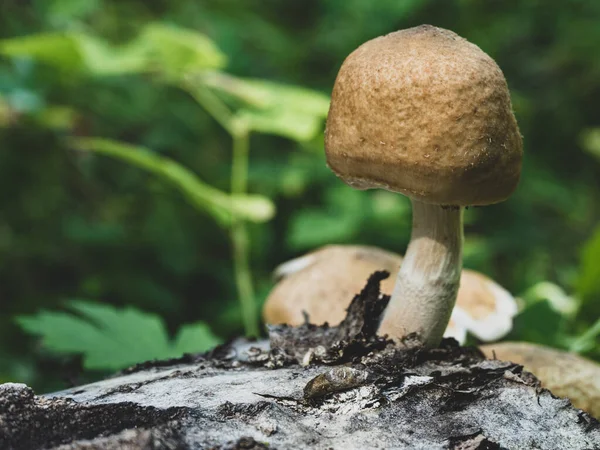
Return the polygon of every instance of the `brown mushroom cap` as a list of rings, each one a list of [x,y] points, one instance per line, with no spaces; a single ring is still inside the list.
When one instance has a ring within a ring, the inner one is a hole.
[[[496,63],[478,47],[450,31],[427,25],[423,25],[376,38],[360,46],[344,62],[336,79],[326,128],[325,143],[328,166],[346,183],[358,189],[381,188],[401,193],[423,202],[444,205],[481,205],[499,202],[507,198],[516,187],[520,174],[522,154],[522,142],[512,108],[505,78]]]
[[[307,311],[311,323],[337,325],[345,318],[346,310],[354,296],[362,290],[369,276],[377,270],[385,270],[393,274],[399,271],[403,256],[376,247],[355,245],[329,245],[283,264],[276,269],[276,276],[280,279],[269,295],[263,308],[263,317],[266,323],[277,324],[301,325],[304,321],[303,311]],[[496,340],[509,332],[512,326],[512,318],[516,313],[516,302],[510,294],[491,279],[475,271],[464,269],[462,275],[453,317],[445,335],[454,337],[461,342],[465,340],[467,330],[484,341]],[[391,295],[396,279],[392,276],[382,281],[381,293]]]
[[[543,387],[547,388],[555,395],[561,397],[568,397],[576,407],[585,410],[596,417],[600,418],[600,364],[594,362],[578,355],[535,344],[522,342],[503,342],[479,347],[488,358],[510,361],[524,366],[525,370],[534,374],[541,382]]]
[[[377,270],[385,270],[391,273],[397,272],[403,259],[398,255],[375,247],[363,246],[349,246],[329,245],[284,264],[276,270],[276,275],[282,279],[277,283],[269,295],[263,308],[263,317],[266,323],[277,324],[285,323],[296,326],[304,322],[303,310],[308,313],[311,323],[320,324],[327,322],[331,325],[337,325],[345,318],[347,308],[354,296],[362,290],[369,276]],[[395,277],[389,277],[380,284],[382,292],[389,294],[393,291]]]

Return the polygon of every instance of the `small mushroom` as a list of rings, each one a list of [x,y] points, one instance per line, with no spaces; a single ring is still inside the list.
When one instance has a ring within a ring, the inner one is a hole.
[[[508,291],[488,277],[473,270],[463,269],[458,292],[456,304],[452,312],[451,318],[443,337],[455,337],[460,343],[464,343],[466,339],[466,332],[468,332],[483,342],[492,342],[500,339],[511,331],[514,317],[518,311],[517,301]]]
[[[534,374],[541,382],[543,387],[548,389],[556,396],[569,398],[576,407],[585,410],[595,417],[600,418],[600,365],[590,360],[575,354],[535,344],[523,342],[505,342],[485,345],[480,347],[487,358],[503,360],[523,365],[526,370]]]
[[[354,245],[330,245],[282,264],[274,270],[278,282],[269,295],[263,309],[265,323],[299,325],[304,322],[304,311],[308,314],[310,321],[316,324],[328,323],[333,326],[339,324],[345,316],[346,310],[355,294],[361,291],[369,275],[378,270],[385,270],[391,273],[397,273],[402,263],[402,256],[375,247]],[[461,343],[465,343],[467,331],[484,342],[498,340],[512,329],[512,319],[517,311],[517,304],[513,296],[502,287],[487,277],[477,272],[465,269],[462,273],[456,305],[444,336],[456,338]],[[383,281],[381,289],[384,294],[390,295],[394,287],[395,279],[391,277]]]
[[[325,135],[325,148],[328,166],[347,184],[358,189],[381,188],[409,196],[413,206],[413,226],[411,238],[404,261],[398,274],[391,300],[385,312],[379,332],[396,339],[416,331],[425,346],[437,346],[447,326],[456,300],[462,266],[463,208],[470,205],[486,205],[504,201],[516,188],[520,175],[522,155],[522,142],[512,108],[505,78],[496,63],[478,47],[450,31],[426,25],[376,38],[362,45],[346,58],[335,81]]]

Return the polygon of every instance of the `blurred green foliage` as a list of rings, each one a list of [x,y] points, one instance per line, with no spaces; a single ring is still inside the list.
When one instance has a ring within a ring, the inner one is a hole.
[[[42,335],[45,348],[60,354],[84,354],[83,367],[90,370],[116,370],[155,358],[162,359],[179,357],[185,353],[195,353],[208,350],[221,342],[215,337],[205,324],[184,325],[171,344],[164,325],[158,316],[144,313],[130,307],[121,311],[111,306],[82,301],[70,301],[67,305],[82,317],[60,312],[41,311],[34,317],[16,317],[22,328],[33,335]]]
[[[403,253],[410,234],[410,204],[402,197],[382,191],[358,192],[342,184],[324,165],[322,134],[329,94],[342,59],[362,42],[390,31],[425,23],[450,28],[480,46],[495,59],[506,74],[525,145],[524,171],[518,190],[506,203],[466,211],[465,266],[487,273],[522,299],[522,310],[510,337],[571,349],[600,360],[600,70],[600,3],[591,0],[543,1],[408,0],[404,1],[318,0],[295,2],[224,0],[119,0],[4,0],[0,7],[0,141],[0,381],[23,381],[45,390],[61,387],[65,381],[80,382],[80,367],[105,370],[131,363],[112,348],[102,321],[112,316],[110,333],[136,345],[138,358],[168,356],[193,349],[185,335],[201,347],[244,331],[238,286],[250,283],[260,303],[271,286],[270,272],[276,264],[315,247],[331,242],[372,244]],[[96,344],[83,348],[56,334],[52,320],[66,321]],[[234,249],[247,247],[246,268]],[[84,298],[101,303],[65,303],[66,298]],[[140,339],[152,333],[154,353]],[[47,345],[23,332],[42,333]],[[231,217],[243,232],[236,234],[226,218]],[[82,361],[71,355],[88,349]],[[138,341],[128,333],[139,328]],[[241,202],[230,201],[232,190]]]
[[[146,170],[173,184],[189,199],[190,203],[199,209],[209,212],[223,226],[230,226],[234,217],[258,223],[266,221],[272,218],[274,214],[274,206],[267,198],[248,195],[229,195],[203,183],[191,172],[181,165],[167,158],[159,156],[147,149],[101,138],[80,138],[71,141],[73,148],[86,151],[91,151],[115,157],[135,166]]]

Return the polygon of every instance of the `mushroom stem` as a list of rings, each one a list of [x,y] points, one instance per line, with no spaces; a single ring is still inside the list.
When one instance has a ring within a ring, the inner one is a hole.
[[[463,218],[463,208],[454,206],[442,206],[424,203],[412,198],[413,212],[413,225],[410,243],[398,274],[394,290],[379,329],[379,334],[386,334],[397,340],[415,331],[425,346],[432,347],[439,345],[450,318],[458,292],[462,267]]]

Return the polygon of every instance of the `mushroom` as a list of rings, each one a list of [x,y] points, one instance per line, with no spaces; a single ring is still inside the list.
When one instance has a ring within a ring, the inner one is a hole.
[[[492,342],[500,339],[511,331],[514,317],[518,312],[517,300],[503,287],[488,277],[473,270],[463,269],[455,306],[452,312],[450,321],[444,333],[444,337],[454,337],[461,343],[465,343],[467,331],[481,341],[486,342]]]
[[[531,372],[540,380],[543,387],[548,389],[555,395],[561,397],[568,397],[576,407],[585,410],[595,417],[600,418],[600,365],[579,355],[535,344],[523,342],[503,342],[479,347],[488,358],[510,361],[524,366],[525,370]]]
[[[376,247],[355,245],[329,245],[278,266],[274,272],[278,282],[269,295],[263,309],[265,323],[299,325],[304,322],[304,311],[308,314],[311,323],[337,325],[342,321],[353,296],[361,290],[370,274],[378,270],[385,270],[391,273],[397,273],[402,263],[402,256]],[[512,327],[512,319],[517,311],[517,303],[511,294],[489,278],[477,272],[465,269],[462,274],[456,304],[444,336],[456,338],[461,343],[465,343],[467,331],[484,342],[494,341],[506,335]],[[384,294],[391,295],[395,279],[391,277],[382,282],[381,289]]]
[[[397,340],[415,331],[425,346],[438,346],[447,325],[457,296],[462,265],[463,207],[471,205],[485,205],[504,201],[514,190],[519,180],[522,156],[522,141],[512,110],[508,88],[501,70],[491,58],[476,46],[450,31],[427,25],[392,33],[366,42],[346,58],[336,78],[325,133],[325,148],[328,166],[347,184],[358,189],[381,188],[411,197],[413,209],[412,235],[404,261],[398,274],[391,300],[385,312],[379,331]]]

